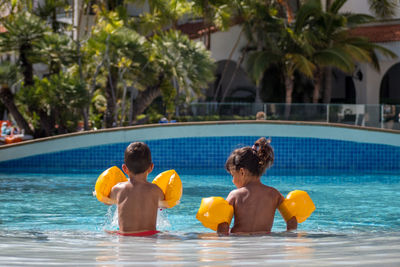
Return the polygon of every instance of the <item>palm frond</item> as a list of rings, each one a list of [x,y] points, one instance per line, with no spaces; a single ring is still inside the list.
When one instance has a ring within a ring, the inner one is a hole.
[[[248,70],[250,74],[255,81],[257,81],[261,78],[264,73],[271,65],[271,64],[275,63],[280,60],[282,60],[282,58],[277,56],[278,55],[270,53],[267,51],[258,51],[250,54],[247,62]]]
[[[333,47],[335,48],[329,48],[319,51],[314,55],[314,59],[317,64],[321,66],[333,66],[345,72],[350,73],[354,71],[355,65],[352,58],[348,56],[345,50],[341,48],[337,47]]]
[[[398,0],[368,0],[368,1],[370,5],[370,10],[374,13],[380,18],[391,18],[395,16],[397,8],[399,7],[399,3]]]
[[[347,19],[347,23],[348,27],[353,28],[351,27],[356,27],[363,24],[372,22],[376,19],[374,17],[366,14],[355,14],[349,13],[351,14],[343,14]]]
[[[348,0],[335,0],[331,5],[328,10],[330,13],[337,14],[339,13],[339,11],[347,1]]]
[[[298,70],[301,73],[308,77],[312,77],[316,67],[311,61],[304,56],[300,54],[290,54],[289,57],[290,60],[293,64],[293,73],[294,71],[294,70]]]

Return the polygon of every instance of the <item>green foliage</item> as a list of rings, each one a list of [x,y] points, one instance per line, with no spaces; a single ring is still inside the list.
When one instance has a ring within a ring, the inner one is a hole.
[[[49,70],[50,74],[54,74],[59,72],[62,68],[66,68],[73,65],[78,60],[76,52],[76,44],[70,37],[63,34],[50,33],[43,36],[43,37],[38,44],[40,50],[40,54],[36,56],[38,62],[42,62],[49,65]]]
[[[5,62],[0,62],[0,84],[7,84],[10,88],[15,85],[20,78],[21,78],[20,71],[17,65],[14,64],[8,61],[3,61]]]
[[[60,73],[49,76],[51,77],[40,79],[35,77],[35,82],[33,86],[28,86],[21,88],[17,95],[18,101],[27,107],[26,113],[30,115],[44,113],[53,118],[56,124],[67,126],[70,131],[75,131],[73,127],[77,121],[79,116],[79,111],[88,102],[87,92],[84,87],[77,78],[65,73],[60,72]]]
[[[192,41],[186,36],[177,31],[170,30],[154,36],[152,42],[155,53],[155,60],[160,72],[163,72],[165,79],[171,83],[174,88],[173,79],[176,80],[179,90],[185,93],[186,97],[186,101],[190,101],[194,95],[200,95],[203,88],[207,87],[209,82],[213,81],[214,75],[215,64],[210,55],[210,52],[206,50],[201,43]]]
[[[46,20],[49,21],[53,32],[58,32],[62,30],[67,28],[67,24],[61,22],[57,18],[57,14],[63,9],[65,10],[69,8],[69,1],[67,0],[41,0],[37,5],[33,11],[36,15],[46,21]]]
[[[48,30],[49,30],[44,21],[43,21],[38,17],[29,12],[19,12],[15,14],[12,14],[1,19],[0,21],[6,29],[6,33],[0,34],[0,51],[3,52],[11,52],[9,51],[19,52],[22,47],[31,47],[31,51],[27,51],[32,55],[35,51],[36,53],[38,48],[38,43],[43,37]]]
[[[295,71],[300,72],[309,77],[311,77],[315,67],[307,56],[313,49],[305,39],[300,29],[300,25],[296,22],[292,25],[285,22],[285,18],[277,17],[278,11],[277,7],[271,3],[267,4],[259,2],[255,4],[256,11],[249,22],[250,26],[247,35],[250,35],[250,39],[254,44],[254,48],[250,53],[247,64],[249,72],[257,84],[260,82],[266,70],[273,65],[277,65],[281,66],[283,75],[293,78]],[[301,19],[298,21],[306,21]]]
[[[130,18],[125,7],[117,2],[98,1],[95,7],[96,21],[94,28],[88,30],[92,35],[81,43],[81,51],[71,36],[60,34],[61,29],[54,17],[57,8],[65,8],[66,0],[42,0],[35,16],[32,10],[32,1],[13,1],[11,3],[11,14],[0,19],[7,31],[0,35],[0,52],[16,52],[19,61],[17,65],[0,65],[0,80],[13,86],[21,79],[21,72],[25,77],[26,66],[41,62],[47,65],[49,70],[45,79],[35,77],[33,86],[23,86],[17,96],[18,106],[28,114],[36,126],[44,119],[73,130],[78,120],[82,120],[82,108],[86,109],[90,119],[97,128],[102,127],[104,114],[108,113],[110,79],[114,82],[113,86],[115,117],[120,122],[127,121],[125,111],[132,107],[130,103],[124,103],[130,98],[128,87],[136,87],[142,97],[151,88],[157,88],[151,92],[158,97],[161,90],[164,111],[171,115],[176,107],[183,107],[198,97],[214,78],[215,64],[210,54],[200,42],[194,42],[177,30],[179,20],[203,17],[206,26],[215,26],[220,30],[228,29],[235,18],[242,22],[249,44],[245,52],[249,52],[247,64],[253,79],[260,85],[266,70],[279,67],[283,76],[294,82],[294,75],[313,77],[321,68],[334,66],[346,72],[353,72],[355,62],[369,62],[379,70],[377,53],[390,57],[395,57],[394,53],[383,47],[358,37],[350,36],[348,30],[361,24],[373,21],[373,17],[363,14],[342,14],[338,12],[347,0],[334,0],[325,11],[320,0],[303,1],[294,21],[289,21],[286,16],[283,1],[275,0],[260,1],[246,0],[196,0],[192,1],[180,0],[133,0],[127,1],[137,4],[149,3],[149,10],[138,17]],[[370,1],[371,9],[388,18],[397,5],[397,1]],[[157,122],[163,114],[153,108],[147,108],[149,121]],[[188,120],[203,120],[236,119],[219,116],[188,118]]]
[[[151,45],[146,39],[135,31],[124,26],[123,21],[118,18],[117,14],[113,13],[108,18],[100,21],[93,30],[92,34],[83,50],[86,55],[88,64],[98,64],[99,61],[103,61],[102,67],[103,75],[107,75],[108,70],[107,67],[110,66],[117,68],[124,72],[123,78],[128,79],[128,81],[137,81],[139,89],[143,90],[145,85],[151,84],[154,80],[156,74],[151,66],[152,56]],[[92,61],[93,60],[97,59],[97,63]]]
[[[379,69],[379,65],[377,60],[376,51],[380,51],[389,57],[395,57],[395,54],[383,47],[378,45],[372,45],[366,38],[350,36],[348,30],[359,25],[373,21],[374,17],[363,14],[344,14],[339,12],[340,9],[348,0],[335,0],[328,9],[327,12],[323,10],[319,0],[309,0],[299,9],[298,16],[301,22],[295,29],[298,31],[306,32],[306,37],[311,37],[306,41],[314,47],[314,52],[310,55],[314,63],[321,67],[328,66],[335,67],[347,73],[352,73],[356,62],[367,62],[372,64],[375,68]]]
[[[397,0],[368,0],[368,1],[370,5],[370,9],[380,18],[384,19],[388,19],[394,17],[399,6],[399,1]]]

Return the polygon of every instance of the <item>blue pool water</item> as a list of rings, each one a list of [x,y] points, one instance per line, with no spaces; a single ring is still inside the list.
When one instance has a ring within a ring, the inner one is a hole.
[[[400,231],[400,175],[391,173],[383,174],[369,174],[341,173],[337,172],[329,175],[325,173],[301,173],[297,172],[282,173],[276,172],[263,176],[262,180],[265,184],[275,187],[284,195],[293,190],[298,189],[307,191],[315,203],[317,208],[314,214],[303,224],[299,227],[300,231],[341,233],[347,232]],[[114,209],[100,203],[92,194],[98,173],[72,174],[0,174],[0,230],[5,231],[23,231],[78,230],[100,232],[105,228],[115,227],[107,213],[114,214]],[[230,191],[234,189],[230,175],[223,171],[211,170],[191,171],[179,171],[183,184],[183,196],[180,204],[172,209],[163,211],[160,216],[159,228],[165,231],[180,232],[209,232],[195,217],[198,208],[202,197],[215,196],[226,197]],[[284,230],[285,225],[278,212],[273,229],[276,233]],[[149,177],[151,181],[159,171],[154,171]]]
[[[178,206],[160,213],[158,226],[164,233],[155,238],[123,238],[105,234],[103,229],[115,229],[115,209],[98,202],[92,194],[97,177],[101,172],[68,174],[0,173],[0,265],[35,265],[35,262],[54,264],[128,264],[148,265],[171,264],[221,265],[230,266],[244,264],[271,264],[319,266],[330,264],[376,264],[381,255],[385,255],[384,263],[395,266],[400,264],[400,208],[400,173],[387,173],[311,172],[270,170],[262,179],[265,184],[275,187],[284,195],[293,190],[298,189],[307,191],[316,205],[316,210],[307,221],[300,225],[297,233],[284,233],[285,225],[279,214],[276,214],[272,235],[252,237],[227,237],[219,238],[194,218],[202,197],[215,196],[226,196],[234,187],[228,174],[222,170],[177,170],[183,182],[183,196]],[[151,181],[162,170],[155,170],[149,177]]]

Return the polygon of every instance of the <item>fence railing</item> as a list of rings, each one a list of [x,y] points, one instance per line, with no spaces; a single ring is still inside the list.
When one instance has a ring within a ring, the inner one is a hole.
[[[305,104],[263,103],[222,103],[207,102],[203,103],[193,103],[178,110],[178,121],[215,120],[252,119],[256,119],[256,114],[261,111],[265,113],[265,118],[269,120],[309,121],[319,122],[340,123],[354,125],[400,130],[400,105],[389,105],[385,104],[375,105],[353,104]]]

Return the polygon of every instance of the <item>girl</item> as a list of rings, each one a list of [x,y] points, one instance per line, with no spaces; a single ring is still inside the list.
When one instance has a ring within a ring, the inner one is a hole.
[[[275,211],[284,200],[284,198],[280,192],[274,188],[265,185],[261,183],[260,179],[266,169],[272,165],[274,160],[274,153],[269,141],[264,138],[259,138],[252,147],[245,147],[234,150],[226,161],[225,168],[233,176],[233,182],[237,189],[230,192],[226,200],[234,209],[234,225],[230,232],[233,233],[270,233],[273,223]],[[228,223],[223,223],[218,226],[218,234],[229,234],[229,227]],[[287,221],[287,231],[297,229],[297,221],[294,217]]]

